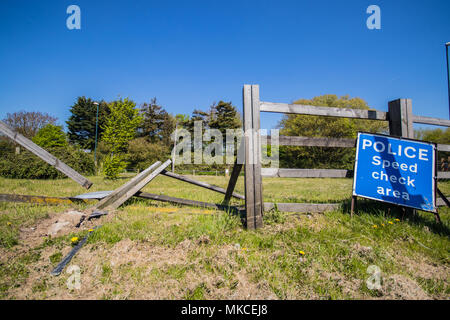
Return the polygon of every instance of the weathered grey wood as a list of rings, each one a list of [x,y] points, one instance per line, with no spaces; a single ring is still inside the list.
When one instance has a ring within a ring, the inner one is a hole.
[[[41,196],[29,195],[7,194],[0,194],[0,202],[12,202],[29,203],[38,204],[51,205],[72,204],[75,202],[85,202],[82,200],[73,200],[67,197],[53,197]]]
[[[388,103],[389,121],[389,129],[390,135],[401,137],[410,138],[414,138],[413,118],[412,107],[412,99],[397,99]],[[404,207],[404,212],[412,216],[416,216],[416,210],[411,208]]]
[[[169,159],[157,168],[143,179],[136,184],[134,185],[121,196],[116,200],[113,203],[109,204],[107,208],[113,209],[117,208],[143,188],[171,164],[171,160]]]
[[[414,115],[413,118],[413,122],[416,123],[427,124],[441,126],[450,127],[450,120],[448,120],[437,118],[421,116],[418,116]]]
[[[255,215],[255,205],[254,190],[255,186],[254,177],[254,158],[253,145],[254,141],[253,136],[253,129],[252,106],[251,85],[244,85],[243,92],[243,112],[245,148],[245,165],[244,169],[245,177],[245,198],[246,220],[247,228],[252,229],[256,228],[254,219]]]
[[[436,190],[440,198],[438,198],[438,200],[442,200],[441,205],[445,205],[449,207],[450,207],[450,202],[440,190],[438,187],[437,190]],[[436,205],[439,206],[439,201],[435,201],[437,202]]]
[[[328,116],[332,117],[355,118],[361,119],[380,120],[388,120],[386,112],[375,110],[366,110],[346,108],[336,108],[319,106],[315,106],[295,104],[276,103],[268,102],[260,102],[260,111],[265,112],[283,113],[290,114],[302,114],[307,115]]]
[[[220,187],[209,184],[205,182],[198,181],[185,176],[181,175],[165,170],[161,172],[161,174],[172,178],[192,184],[201,187],[214,191],[224,194],[226,194],[226,190]],[[232,192],[232,196],[238,199],[244,199],[246,198],[242,195]]]
[[[438,144],[437,146],[437,150],[440,151],[444,151],[449,152],[450,150],[450,145],[442,144]]]
[[[450,171],[445,172],[443,171],[439,171],[437,176],[439,180],[440,179],[450,179]]]
[[[279,145],[286,146],[297,146],[320,147],[333,147],[354,148],[356,143],[356,139],[344,138],[313,137],[291,136],[279,136]],[[271,141],[270,136],[267,136],[267,142],[269,145]]]
[[[437,198],[436,203],[437,206],[439,207],[443,206],[447,206],[447,203],[441,198]],[[450,201],[450,199],[449,198],[445,198],[448,200],[446,201]]]
[[[22,146],[64,174],[88,190],[93,183],[80,174],[76,171],[54,156],[22,135],[16,132],[9,127],[4,122],[0,121],[0,132],[4,134],[9,138]]]
[[[319,213],[329,211],[338,210],[342,205],[338,203],[329,204],[327,203],[323,204],[301,203],[276,203],[277,209],[281,212],[291,212],[308,213],[306,212],[315,213]],[[275,203],[265,202],[264,205],[264,211],[268,211],[275,208]]]
[[[146,169],[118,188],[114,190],[111,194],[104,198],[95,205],[91,210],[99,210],[105,208],[111,204],[133,187],[135,185],[141,181],[151,173],[153,169],[160,165],[162,161],[157,161]]]
[[[236,185],[238,178],[243,166],[243,164],[237,164],[237,158],[233,167],[232,171],[225,195],[224,202],[224,203],[228,203],[230,200]]]
[[[255,189],[254,187],[255,196],[254,227],[259,228],[263,226],[263,210],[264,212],[263,201],[262,179],[261,170],[261,149],[262,151],[260,132],[260,110],[259,89],[259,85],[252,85],[252,112],[253,126],[254,132],[253,137],[254,141],[253,146],[254,146],[253,150],[254,154],[253,156],[255,163],[253,167],[254,173],[254,177]]]
[[[154,200],[164,202],[181,205],[185,205],[204,208],[210,208],[227,211],[230,210],[236,211],[237,207],[228,206],[220,204],[210,203],[192,200],[173,197],[165,195],[152,194],[152,193],[139,192],[134,196],[141,198]]]
[[[409,138],[414,138],[413,120],[412,107],[412,99],[397,99],[388,103],[389,115],[389,125],[390,135]]]
[[[269,177],[292,178],[349,178],[353,176],[353,171],[349,170],[333,169],[302,169],[266,168],[262,168],[261,172],[263,177]]]

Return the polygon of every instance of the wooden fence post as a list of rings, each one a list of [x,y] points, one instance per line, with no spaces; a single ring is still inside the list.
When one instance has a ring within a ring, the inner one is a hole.
[[[388,103],[389,117],[389,129],[390,135],[409,138],[414,138],[413,120],[412,107],[412,99],[397,99]]]
[[[261,140],[259,136],[260,122],[260,112],[259,89],[259,85],[244,85],[243,94],[244,121],[245,161],[245,199],[246,215],[247,229],[253,229],[262,227],[263,223],[262,218],[263,209],[262,192],[261,163]]]
[[[389,122],[389,129],[390,135],[409,138],[414,138],[413,120],[412,105],[412,99],[398,99],[388,102]],[[416,210],[409,208],[404,208],[405,213],[409,214],[412,216],[416,216]]]

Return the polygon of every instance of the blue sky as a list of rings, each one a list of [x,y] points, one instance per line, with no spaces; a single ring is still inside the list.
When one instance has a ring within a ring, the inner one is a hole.
[[[77,0],[39,1],[1,0],[0,5],[0,118],[4,118],[7,112],[40,110],[57,116],[61,125],[70,116],[69,109],[79,95],[110,101],[119,97],[129,97],[140,104],[156,96],[168,112],[190,114],[194,108],[206,109],[213,101],[230,100],[241,110],[243,84],[260,84],[261,101],[290,102],[323,94],[349,95],[364,98],[373,109],[386,110],[388,101],[399,98],[413,98],[413,112],[418,115],[449,118],[446,66],[444,44],[450,40],[450,1],[357,0],[327,1],[252,1],[248,0],[206,1],[111,1]],[[381,8],[381,30],[370,30],[366,27],[367,7],[373,3]],[[81,30],[70,30],[66,27],[67,7],[76,3],[81,9]],[[275,114],[263,114],[262,128],[273,128],[281,117]]]

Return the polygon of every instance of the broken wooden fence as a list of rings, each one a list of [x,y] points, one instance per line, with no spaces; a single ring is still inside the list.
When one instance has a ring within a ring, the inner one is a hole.
[[[19,144],[43,160],[79,184],[87,189],[91,187],[92,183],[87,179],[76,171],[54,156],[22,135],[16,132],[9,127],[4,122],[0,121],[0,133],[2,133],[15,142]]]
[[[414,138],[413,123],[436,125],[450,127],[450,120],[412,115],[412,99],[400,99],[388,102],[388,112],[373,110],[365,110],[345,108],[335,108],[319,106],[265,102],[259,100],[259,85],[244,85],[243,92],[243,107],[245,139],[245,163],[251,163],[245,166],[245,190],[247,227],[251,229],[261,227],[263,211],[272,209],[276,206],[280,211],[293,212],[321,212],[338,208],[341,204],[334,204],[324,203],[320,204],[302,203],[263,203],[262,177],[322,178],[337,178],[352,177],[353,173],[351,170],[321,169],[285,169],[261,168],[260,112],[309,115],[361,119],[380,121],[388,121],[390,135],[410,138]],[[292,146],[355,148],[356,139],[312,137],[279,136],[279,145]],[[230,196],[234,189],[243,165],[236,162],[230,178],[225,198],[225,202],[229,200]],[[437,192],[443,201],[437,201],[438,205],[449,204],[449,200],[439,191]],[[438,172],[438,179],[450,179],[450,172]],[[450,145],[438,144],[438,151],[450,151]],[[353,206],[356,199],[352,199]],[[267,137],[269,143],[271,137]]]

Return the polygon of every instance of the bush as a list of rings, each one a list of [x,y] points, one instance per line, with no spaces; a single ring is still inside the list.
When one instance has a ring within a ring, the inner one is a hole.
[[[137,169],[140,171],[144,170],[148,167],[155,162],[159,160],[164,162],[171,157],[169,148],[170,146],[163,145],[162,143],[152,143],[147,141],[146,138],[137,138],[129,142],[128,150],[129,154],[127,159],[129,163],[128,166],[129,169]]]
[[[68,143],[64,132],[62,126],[57,126],[52,124],[48,124],[41,129],[37,133],[33,138],[32,141],[43,148],[64,148],[68,146]]]
[[[8,152],[1,155],[0,162],[0,176],[8,178],[27,179],[48,179],[65,178],[66,176],[38,157],[30,152],[22,149],[21,154],[16,154],[12,152]],[[95,166],[91,155],[86,153],[71,146],[64,148],[49,148],[47,151],[78,172],[83,175],[93,175],[95,172]]]
[[[124,159],[123,155],[119,154],[117,155],[111,155],[106,157],[104,161],[103,168],[103,172],[105,175],[107,179],[111,179],[112,180],[117,179],[120,173],[124,171],[127,165],[127,163]]]

